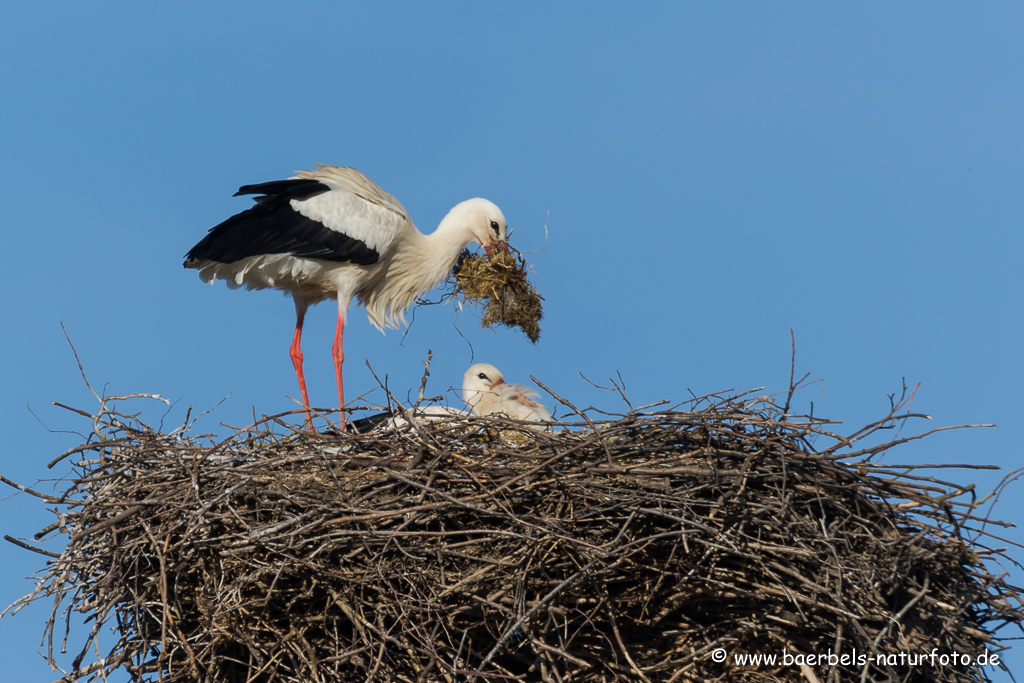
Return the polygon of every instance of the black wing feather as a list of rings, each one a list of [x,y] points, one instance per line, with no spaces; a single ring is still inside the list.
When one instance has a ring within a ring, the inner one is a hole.
[[[257,194],[254,206],[231,217],[211,229],[207,235],[185,255],[185,266],[200,261],[231,263],[251,256],[281,254],[339,262],[350,262],[360,265],[372,265],[379,260],[380,254],[363,242],[306,217],[294,210],[289,202],[294,199],[304,199],[332,190],[327,185],[313,179],[292,179],[242,186],[235,195]]]

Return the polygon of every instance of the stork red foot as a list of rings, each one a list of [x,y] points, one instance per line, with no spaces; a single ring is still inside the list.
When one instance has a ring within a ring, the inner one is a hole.
[[[343,342],[343,338],[345,322],[343,315],[339,313],[334,341],[332,348],[332,353],[335,369],[340,413],[339,418],[339,424],[344,430],[346,422],[345,402],[343,386],[342,368],[344,359]]]
[[[293,341],[289,353],[295,369],[301,395],[302,403],[305,410],[307,427],[312,424],[312,418],[306,384],[303,371],[303,355],[301,351],[301,336],[304,319],[304,312],[298,312]]]

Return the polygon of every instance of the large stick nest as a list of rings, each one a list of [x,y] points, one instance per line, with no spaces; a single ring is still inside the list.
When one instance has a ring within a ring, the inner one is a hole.
[[[54,615],[47,626],[50,662],[74,610],[94,623],[64,680],[98,681],[121,667],[134,680],[197,682],[469,681],[476,680],[559,681],[977,681],[992,671],[969,665],[901,662],[895,654],[999,652],[998,628],[1023,624],[1020,592],[987,566],[1004,555],[984,547],[985,531],[999,523],[976,518],[969,488],[928,477],[918,468],[876,464],[877,456],[898,442],[859,447],[876,430],[903,424],[896,412],[844,440],[829,433],[826,421],[788,416],[773,404],[732,399],[699,401],[688,411],[639,413],[543,433],[500,418],[447,419],[425,428],[363,435],[296,432],[271,418],[224,442],[158,432],[105,408],[95,419],[96,435],[76,451],[76,475],[54,507],[59,521],[39,534],[66,533],[69,541],[27,601],[52,597]],[[740,665],[737,654],[867,655],[868,661]],[[114,626],[114,639],[97,637],[101,623]]]

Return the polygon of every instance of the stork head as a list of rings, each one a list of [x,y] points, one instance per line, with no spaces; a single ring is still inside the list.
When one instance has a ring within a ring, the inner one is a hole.
[[[494,203],[482,198],[475,198],[460,203],[451,210],[442,223],[450,222],[462,229],[468,231],[467,242],[475,241],[481,245],[489,255],[495,249],[508,251],[508,234],[507,223],[502,212]]]
[[[475,412],[481,401],[491,394],[494,388],[504,383],[503,374],[491,364],[480,363],[472,366],[464,373],[462,392],[463,399],[472,412]]]

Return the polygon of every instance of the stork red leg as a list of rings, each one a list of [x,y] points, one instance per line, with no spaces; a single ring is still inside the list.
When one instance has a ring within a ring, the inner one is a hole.
[[[344,360],[343,343],[343,337],[345,322],[343,313],[339,312],[334,342],[332,348],[332,352],[335,368],[340,412],[339,423],[344,427],[346,420],[344,393],[343,386],[342,365]]]
[[[301,350],[301,336],[305,313],[305,310],[301,310],[297,308],[297,317],[295,330],[293,340],[289,354],[292,360],[296,373],[301,395],[302,403],[306,410],[306,419],[307,425],[311,425],[312,421],[308,396],[303,370],[303,356]]]

